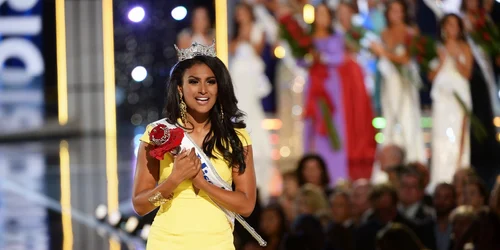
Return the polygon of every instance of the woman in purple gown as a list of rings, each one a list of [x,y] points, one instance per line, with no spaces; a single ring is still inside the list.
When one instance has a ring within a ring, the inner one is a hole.
[[[340,178],[344,179],[348,178],[345,136],[345,126],[341,84],[340,83],[338,68],[344,61],[344,51],[343,36],[334,33],[332,25],[332,14],[326,5],[321,4],[316,7],[316,17],[313,26],[313,31],[312,36],[314,43],[313,61],[309,68],[309,82],[305,85],[304,114],[304,149],[305,153],[313,152],[319,154],[326,161],[330,179],[334,182]],[[322,119],[325,117],[320,102],[323,100],[331,118],[331,123]],[[332,143],[331,129],[333,124],[336,137],[335,139],[336,143]]]

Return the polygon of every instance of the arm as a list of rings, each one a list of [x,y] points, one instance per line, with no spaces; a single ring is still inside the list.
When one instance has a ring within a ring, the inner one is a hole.
[[[428,73],[428,77],[431,82],[435,80],[434,79],[438,73],[441,69],[444,62],[446,58],[446,51],[442,48],[438,48],[437,50],[439,58],[439,66],[434,69],[430,69],[432,70]]]
[[[233,169],[233,181],[236,187],[234,191],[225,190],[209,183],[205,180],[202,173],[199,173],[193,180],[193,184],[198,188],[204,191],[215,201],[227,209],[243,216],[248,217],[253,211],[256,201],[256,181],[255,172],[253,164],[253,157],[252,146],[244,146],[247,153],[245,158],[246,168],[244,173],[240,174],[236,168]]]
[[[389,51],[385,49],[381,51],[381,56],[384,56],[394,63],[401,64],[406,64],[410,61],[410,57],[408,53],[406,46],[405,49],[405,53],[401,54],[403,55],[398,55]],[[387,37],[390,35],[386,32],[388,31],[384,31],[382,35],[382,39],[385,44],[387,44]]]
[[[253,47],[257,55],[261,55],[265,45],[264,33],[260,30],[258,31],[261,32],[261,36],[259,42],[255,43],[256,44],[252,43],[252,47]],[[254,25],[256,25],[255,23]]]
[[[177,186],[183,181],[196,175],[200,169],[200,162],[194,153],[194,149],[190,152],[184,151],[175,158],[173,170],[169,177],[163,182],[157,185],[159,178],[159,167],[160,165],[158,160],[149,155],[150,147],[148,143],[142,142],[139,148],[134,179],[132,199],[133,207],[137,214],[144,216],[156,208],[148,199],[159,192],[165,198],[170,197]]]
[[[180,49],[184,49],[190,47],[191,45],[191,37],[189,33],[185,31],[182,31],[179,35],[177,41],[177,45]]]
[[[439,21],[443,16],[443,12],[436,3],[436,1],[434,0],[423,0],[424,2],[427,6],[433,12]]]
[[[150,146],[147,143],[141,142],[138,153],[136,169],[134,178],[132,200],[134,209],[139,216],[144,216],[156,208],[157,207],[150,203],[148,199],[158,192],[160,192],[163,197],[168,197],[180,183],[178,180],[171,176],[164,182],[157,186],[159,178],[159,161],[149,155]]]
[[[236,49],[237,46],[239,42],[238,39],[234,39],[230,41],[229,46],[229,52],[232,56],[235,53]]]
[[[457,69],[462,76],[467,79],[470,79],[472,73],[473,61],[473,56],[469,46],[467,45],[464,46],[465,63],[459,62],[461,61],[457,58],[455,58],[456,64]]]

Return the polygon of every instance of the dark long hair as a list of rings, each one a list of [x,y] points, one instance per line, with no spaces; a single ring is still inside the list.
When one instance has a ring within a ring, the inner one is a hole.
[[[478,10],[484,10],[484,1],[482,0],[478,0]],[[466,5],[468,0],[463,0],[461,4],[460,9],[462,11],[466,11]]]
[[[180,96],[178,90],[183,84],[183,76],[186,70],[197,64],[205,64],[211,69],[215,76],[217,82],[218,92],[217,100],[214,106],[210,111],[209,118],[211,125],[210,131],[204,139],[202,148],[205,154],[211,158],[217,158],[214,154],[214,148],[218,150],[230,167],[238,167],[240,173],[243,173],[246,167],[245,160],[245,154],[243,145],[237,134],[236,128],[245,128],[246,126],[242,119],[244,115],[242,111],[238,109],[237,104],[238,102],[235,96],[233,85],[228,71],[222,61],[216,57],[202,56],[196,56],[196,57],[179,62],[172,69],[168,83],[167,82],[166,105],[164,111],[164,115],[169,123],[181,125],[177,121],[181,116],[179,104],[180,102]],[[223,108],[224,118],[221,120],[221,108]]]
[[[322,173],[321,176],[321,183],[323,187],[327,187],[330,181],[325,162],[321,156],[314,154],[309,154],[302,157],[299,162],[296,170],[299,186],[303,186],[306,182],[303,172],[306,162],[311,161],[309,160],[317,161]]]
[[[255,15],[253,11],[253,7],[247,3],[243,2],[241,2],[236,5],[236,8],[241,7],[245,8],[250,14],[252,22],[256,23],[255,22],[256,18],[255,19]],[[233,19],[234,27],[234,31],[233,33],[232,40],[234,40],[239,36],[240,32],[240,25],[235,15]]]
[[[440,24],[439,24],[441,32],[448,19],[452,18],[456,18],[457,19],[460,31],[458,38],[461,41],[466,41],[465,28],[464,23],[460,16],[457,16],[459,15],[452,13],[448,13],[450,14],[446,14],[440,21]],[[443,36],[442,31],[440,35],[440,39],[443,43],[445,42],[445,38]]]
[[[389,11],[390,11],[393,4],[397,3],[401,5],[403,9],[403,13],[404,15],[403,20],[406,25],[410,25],[411,24],[410,17],[408,11],[408,6],[406,2],[402,0],[391,0],[387,5],[387,7],[385,11],[385,18],[387,21],[387,26],[390,27],[391,25],[390,21],[389,20],[389,15],[388,17]]]
[[[335,15],[334,11],[330,8],[328,6],[325,1],[323,1],[314,8],[316,9],[315,11],[322,5],[327,8],[330,18],[329,26],[327,29],[330,35],[332,35],[336,32],[335,31],[333,24],[333,21],[335,17]],[[311,33],[314,33],[316,28],[316,19],[315,19],[311,26]]]

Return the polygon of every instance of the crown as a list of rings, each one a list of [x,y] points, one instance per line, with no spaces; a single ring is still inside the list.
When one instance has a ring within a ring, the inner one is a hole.
[[[197,56],[205,56],[216,57],[215,45],[215,41],[214,39],[212,45],[205,45],[197,43],[198,42],[193,42],[191,46],[185,49],[179,49],[174,43],[174,46],[177,52],[178,57],[178,61],[183,61],[189,59],[191,59]]]

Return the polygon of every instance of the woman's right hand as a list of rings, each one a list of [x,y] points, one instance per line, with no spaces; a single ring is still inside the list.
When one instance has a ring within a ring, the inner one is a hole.
[[[201,161],[197,156],[195,152],[196,151],[193,147],[191,150],[185,150],[178,155],[174,159],[173,169],[171,175],[176,178],[179,183],[187,179],[191,179],[197,175],[201,168]]]
[[[445,61],[446,57],[446,49],[443,47],[438,47],[438,50],[437,50],[439,58],[441,63]]]
[[[376,42],[372,42],[370,46],[371,51],[376,55],[379,56],[379,57],[384,55],[385,51],[384,47],[380,44]]]

